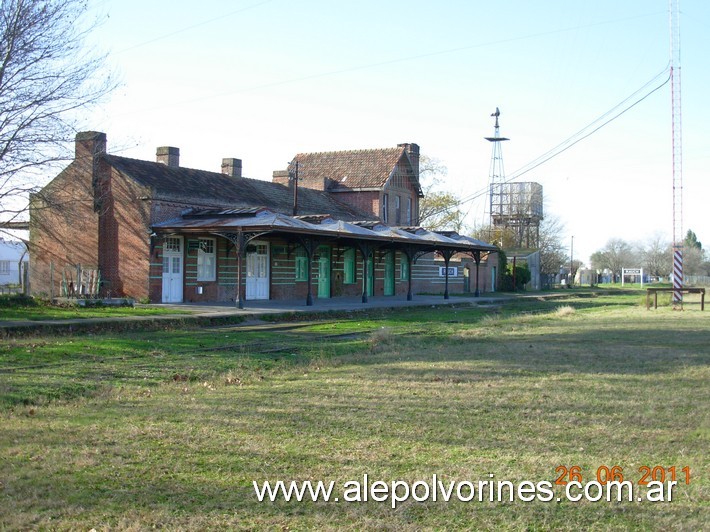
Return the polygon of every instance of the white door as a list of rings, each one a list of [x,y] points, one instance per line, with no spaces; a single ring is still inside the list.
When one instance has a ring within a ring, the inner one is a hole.
[[[182,237],[166,237],[163,246],[163,269],[162,292],[162,302],[169,303],[178,302],[182,302],[183,296],[183,241]]]
[[[246,284],[246,300],[269,299],[269,248],[267,243],[255,242],[251,245],[254,246],[254,251],[247,251],[246,260],[247,273]]]

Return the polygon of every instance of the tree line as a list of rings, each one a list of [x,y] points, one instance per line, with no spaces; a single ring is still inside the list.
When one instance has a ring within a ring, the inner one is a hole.
[[[611,238],[603,248],[592,254],[590,258],[592,269],[602,270],[607,269],[617,277],[621,275],[621,269],[625,267],[642,267],[647,274],[654,277],[668,277],[672,269],[673,251],[673,245],[658,234],[643,242],[628,242],[618,238]],[[683,244],[683,272],[685,276],[710,276],[710,257],[693,231],[688,229]]]

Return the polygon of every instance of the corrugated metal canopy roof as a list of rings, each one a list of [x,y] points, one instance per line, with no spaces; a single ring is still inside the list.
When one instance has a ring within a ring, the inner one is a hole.
[[[274,212],[264,208],[260,208],[247,213],[245,209],[236,209],[236,213],[228,214],[226,210],[188,214],[181,218],[160,223],[153,226],[154,230],[164,233],[186,232],[219,233],[226,233],[243,231],[282,234],[306,234],[331,238],[385,242],[396,244],[412,244],[419,247],[435,249],[444,248],[460,251],[495,251],[495,246],[454,233],[448,236],[420,228],[409,228],[405,229],[387,226],[380,224],[374,224],[369,228],[356,224],[334,219],[330,216],[294,217]],[[314,223],[301,218],[310,218]]]

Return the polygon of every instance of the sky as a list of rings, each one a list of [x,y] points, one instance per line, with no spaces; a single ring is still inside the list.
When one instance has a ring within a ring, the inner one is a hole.
[[[512,139],[502,146],[505,171],[508,177],[598,119],[641,88],[634,102],[667,80],[670,54],[668,0],[567,0],[484,2],[479,0],[434,2],[385,0],[355,2],[263,0],[180,2],[157,0],[89,0],[89,15],[101,21],[88,43],[107,53],[109,66],[116,72],[121,85],[103,104],[82,118],[81,129],[106,132],[110,153],[154,161],[157,146],[180,147],[180,166],[219,171],[222,157],[241,158],[245,177],[270,180],[274,170],[284,169],[296,153],[393,147],[406,141],[420,144],[422,154],[439,160],[449,169],[439,188],[473,199],[462,205],[470,227],[486,223],[485,206],[492,145],[483,138],[493,134],[492,112],[500,108],[501,134]],[[641,243],[657,235],[670,242],[672,235],[672,164],[671,99],[669,82],[583,141],[519,178],[543,184],[546,216],[557,216],[565,227],[564,242],[574,243],[574,257],[585,262],[612,237]],[[705,214],[709,196],[710,112],[705,100],[710,80],[707,52],[710,48],[710,3],[703,0],[681,0],[681,68],[683,131],[684,230],[693,229],[701,242],[710,242],[710,222]]]

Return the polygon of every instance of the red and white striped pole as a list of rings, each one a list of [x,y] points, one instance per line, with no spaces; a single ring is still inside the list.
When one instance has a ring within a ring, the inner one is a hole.
[[[674,290],[673,295],[673,304],[682,304],[682,293],[680,290],[683,286],[683,268],[682,249],[678,246],[674,247],[673,264],[673,286]]]
[[[679,0],[669,0],[670,22],[670,70],[672,113],[672,155],[673,197],[673,302],[674,308],[682,305],[683,269],[682,253],[683,247],[683,210],[682,153],[682,123],[681,100],[680,29],[680,17]]]

